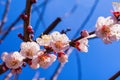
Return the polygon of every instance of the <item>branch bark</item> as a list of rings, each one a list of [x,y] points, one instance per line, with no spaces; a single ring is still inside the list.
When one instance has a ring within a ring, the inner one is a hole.
[[[114,74],[111,78],[108,79],[110,80],[116,80],[120,75],[120,71],[118,71],[118,72]]]
[[[51,23],[48,27],[39,37],[40,37],[44,34],[47,34],[53,30],[57,25],[57,24],[61,22],[61,18],[58,17],[58,18]]]
[[[29,34],[27,30],[27,28],[30,24],[31,9],[32,5],[31,0],[27,0],[26,3],[25,15],[27,15],[27,19],[25,20],[24,21],[24,40],[25,42],[30,41]]]

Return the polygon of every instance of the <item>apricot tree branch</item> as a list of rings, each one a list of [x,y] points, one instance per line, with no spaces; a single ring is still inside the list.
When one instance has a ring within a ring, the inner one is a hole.
[[[27,0],[26,2],[25,15],[27,15],[27,18],[28,19],[24,20],[24,41],[27,42],[25,41],[30,41],[29,36],[29,32],[28,34],[27,28],[30,24],[31,9],[32,5],[31,0]]]
[[[110,80],[116,80],[120,75],[120,71],[118,71],[118,72],[114,74],[111,78],[108,79]]]

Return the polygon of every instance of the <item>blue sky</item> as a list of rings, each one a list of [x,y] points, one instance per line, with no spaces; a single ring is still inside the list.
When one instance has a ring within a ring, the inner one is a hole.
[[[107,80],[115,73],[120,70],[120,62],[119,64],[120,59],[120,55],[119,51],[120,45],[119,40],[118,42],[114,42],[111,44],[105,45],[102,41],[101,39],[94,39],[89,41],[89,52],[87,53],[82,53],[78,51],[75,49],[71,54],[69,58],[69,62],[67,63],[63,69],[61,74],[59,75],[58,80],[78,80],[78,75],[80,78],[80,80]],[[62,19],[62,21],[58,24],[54,30],[60,31],[69,27],[71,28],[71,31],[67,34],[69,37],[71,39],[84,21],[89,13],[93,5],[95,0],[54,0],[50,0],[46,7],[46,9],[43,18],[45,25],[44,27],[41,23],[40,23],[39,27],[35,35],[35,37],[36,37],[44,31],[48,25],[58,17],[64,16],[63,15],[67,12],[69,12],[71,8],[75,5],[77,1],[80,3],[74,13],[67,17]],[[86,24],[84,28],[84,29],[88,29],[86,30],[91,31],[95,29],[95,25],[96,21],[99,16],[103,16],[106,17],[112,15],[110,11],[112,9],[112,2],[115,1],[115,0],[96,0],[99,1],[97,6],[93,14],[90,18],[90,19]],[[44,77],[48,80],[50,80],[51,75],[53,74],[59,62],[57,60],[54,64],[47,69],[42,69],[34,70],[28,67],[24,68],[22,72],[19,76],[19,80],[32,80],[36,72],[36,71],[40,73],[40,76],[38,77]],[[10,52],[19,50],[20,43],[22,42],[17,36],[18,33],[22,33],[22,28],[11,31],[10,33],[6,38],[2,44],[0,44],[0,54],[5,51]],[[12,23],[20,14],[24,8],[25,6],[25,0],[11,0],[11,3],[8,15],[7,22],[5,25],[5,27],[6,27]],[[32,15],[31,20],[31,24],[34,28],[36,20],[38,19],[38,15],[35,11]],[[4,10],[4,6],[0,4],[0,21],[2,16]],[[80,63],[79,61],[80,66],[79,67],[77,66],[76,55],[80,58]],[[22,19],[16,26],[19,26],[23,24],[23,23]],[[7,73],[4,74],[0,76],[0,80],[2,80]],[[38,3],[35,5],[38,5],[44,1],[45,0],[38,0]],[[1,0],[2,2],[7,1],[5,0]],[[120,2],[119,0],[116,0],[116,1]],[[41,9],[38,10],[41,11]]]

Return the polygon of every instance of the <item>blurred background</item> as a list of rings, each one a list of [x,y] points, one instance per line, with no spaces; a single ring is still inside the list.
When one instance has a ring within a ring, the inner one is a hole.
[[[38,0],[37,3],[32,6],[31,24],[33,27],[35,31],[35,38],[39,36],[56,18],[60,17],[62,20],[56,27],[53,31],[61,31],[71,27],[71,31],[67,33],[68,37],[71,39],[75,38],[79,36],[81,30],[85,29],[89,31],[89,32],[95,30],[95,26],[97,18],[100,16],[105,16],[103,17],[111,16],[111,10],[113,10],[112,3],[113,2],[120,2],[120,0]],[[89,49],[88,53],[84,53],[80,52],[75,49],[73,49],[69,57],[69,62],[65,64],[65,65],[62,70],[62,71],[59,75],[57,80],[107,80],[117,72],[120,70],[120,45],[119,41],[117,42],[113,42],[112,44],[108,44],[108,45],[104,44],[101,39],[91,39],[93,40],[89,40]],[[8,13],[5,19],[5,23],[3,27],[2,28],[2,32],[0,32],[0,39],[2,39],[2,43],[0,45],[0,55],[5,51],[10,52],[19,50],[20,46],[20,43],[23,41],[18,38],[18,33],[23,33],[23,22],[20,18],[17,22],[10,30],[8,35],[4,36],[6,32],[9,28],[11,24],[15,21],[24,10],[25,8],[26,0],[11,0],[9,7]],[[21,74],[19,75],[18,80],[35,80],[33,79],[36,75],[36,77],[47,80],[51,80],[51,78],[55,72],[60,62],[56,61],[49,68],[45,69],[39,68],[41,69],[34,70],[32,69],[28,66],[24,68],[23,69]],[[4,13],[7,0],[0,0],[0,23],[1,21]],[[10,72],[8,70],[7,72],[1,75],[0,76],[0,80],[3,80],[5,76]],[[115,79],[120,80],[120,78]],[[2,62],[1,60],[0,58],[0,62]],[[13,78],[10,79],[13,80]],[[40,79],[35,79],[38,80]]]

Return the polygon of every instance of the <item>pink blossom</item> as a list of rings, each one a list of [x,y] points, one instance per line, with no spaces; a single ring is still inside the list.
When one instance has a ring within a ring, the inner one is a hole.
[[[59,62],[64,63],[68,62],[68,56],[62,52],[59,52],[58,54],[58,58]]]
[[[79,51],[84,52],[88,52],[88,39],[86,38],[82,38],[84,39],[81,39],[76,42],[76,46],[75,46]]]
[[[105,43],[107,44],[112,42],[113,41],[119,40],[120,38],[120,31],[119,27],[120,29],[120,24],[115,23],[115,20],[114,19],[109,17],[107,18],[100,17],[100,19],[99,17],[96,25],[96,35],[101,38],[104,42]]]
[[[20,52],[24,57],[32,59],[34,57],[35,57],[40,49],[39,45],[37,43],[33,42],[22,42],[21,45],[21,51]]]
[[[2,59],[5,63],[8,68],[12,69],[16,69],[20,67],[21,65],[22,67],[24,57],[18,52],[17,51],[9,54],[6,52],[3,53],[2,58]]]
[[[45,54],[38,56],[38,62],[40,66],[40,67],[44,68],[48,68],[56,59],[56,56],[52,54]]]
[[[52,39],[51,35],[42,35],[41,38],[37,38],[36,40],[38,44],[39,43],[40,46],[49,46],[52,41]]]
[[[51,32],[52,40],[51,45],[50,45],[55,52],[59,52],[64,51],[69,48],[69,44],[70,40],[69,39],[66,35],[67,34],[62,34],[56,31],[52,33]]]

